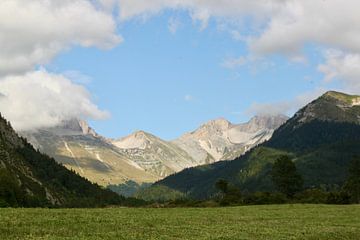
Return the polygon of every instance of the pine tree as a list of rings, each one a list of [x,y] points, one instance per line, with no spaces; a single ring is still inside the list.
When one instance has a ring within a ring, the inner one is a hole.
[[[293,162],[288,156],[284,155],[285,156],[280,156],[275,162],[273,165],[271,175],[272,180],[275,185],[280,192],[290,197],[294,196],[294,194],[298,192],[302,189],[303,185],[303,180],[301,176],[297,171],[295,164]]]

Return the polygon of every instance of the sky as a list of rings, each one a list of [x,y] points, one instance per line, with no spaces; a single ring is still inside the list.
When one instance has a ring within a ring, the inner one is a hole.
[[[355,0],[342,1],[338,0],[216,0],[62,0],[2,0],[0,6],[0,113],[10,121],[16,130],[33,130],[55,126],[68,119],[77,118],[86,119],[97,132],[107,137],[118,138],[139,130],[150,132],[164,139],[170,140],[195,129],[204,122],[222,117],[236,123],[248,121],[253,115],[268,115],[285,114],[290,116],[301,107],[330,89],[360,95],[360,16],[357,12],[360,2]]]

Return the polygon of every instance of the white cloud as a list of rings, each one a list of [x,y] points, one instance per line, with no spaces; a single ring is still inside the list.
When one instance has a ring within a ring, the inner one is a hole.
[[[304,0],[300,1],[294,0],[285,0],[281,8],[276,14],[272,15],[267,25],[258,37],[254,37],[250,45],[253,51],[261,54],[276,53],[295,54],[301,50],[305,43],[315,43],[356,52],[360,52],[360,46],[358,43],[360,39],[360,16],[357,10],[360,6],[360,2],[356,0],[349,0],[345,2],[341,0],[332,0],[328,1],[320,0]]]
[[[324,77],[325,82],[340,81],[344,90],[351,93],[358,94],[360,93],[360,54],[355,53],[353,54],[349,53],[345,53],[341,51],[335,50],[329,50],[325,52],[325,63],[318,66],[318,70],[324,74],[325,78]]]
[[[114,9],[118,4],[118,0],[94,0],[95,2],[96,3],[105,10],[109,12],[112,12]]]
[[[360,16],[357,11],[360,7],[360,1],[354,0],[316,0],[238,0],[157,0],[150,1],[145,0],[118,0],[120,7],[120,16],[122,20],[128,20],[137,17],[146,17],[159,13],[165,9],[175,9],[188,11],[194,20],[200,20],[205,27],[210,18],[215,18],[223,22],[231,22],[233,27],[236,21],[240,23],[239,28],[244,27],[243,20],[247,19],[247,31],[249,28],[248,23],[258,27],[250,32],[245,33],[241,31],[243,29],[234,29],[231,33],[235,36],[241,36],[241,39],[247,41],[251,50],[255,53],[262,54],[283,53],[297,59],[304,45],[309,42],[347,49],[348,50],[360,52]],[[252,21],[248,21],[249,17]]]
[[[91,1],[85,0],[65,0],[57,1],[35,0],[2,0],[0,3],[0,75],[16,73],[23,73],[32,69],[36,66],[46,64],[55,56],[60,52],[65,50],[73,46],[110,48],[121,42],[121,37],[116,34],[116,23],[111,14],[99,7]],[[101,1],[106,2],[109,6],[111,1]]]
[[[4,96],[0,98],[0,104],[1,114],[12,123],[13,127],[17,130],[31,130],[39,128],[56,126],[64,120],[75,118],[84,118],[103,119],[109,116],[109,114],[101,110],[91,101],[91,97],[88,91],[80,85],[72,83],[70,80],[61,75],[51,74],[44,70],[27,73],[23,75],[16,75],[4,77],[0,79],[0,92]]]
[[[252,115],[275,115],[284,114],[290,116],[313,100],[326,92],[325,89],[320,88],[312,91],[307,92],[297,96],[294,99],[271,103],[253,103],[250,107],[246,112],[247,114]]]

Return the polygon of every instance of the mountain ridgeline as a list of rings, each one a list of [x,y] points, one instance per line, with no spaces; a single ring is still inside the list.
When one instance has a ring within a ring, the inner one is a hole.
[[[129,200],[122,197],[109,190],[104,189],[92,183],[80,176],[57,163],[54,159],[47,156],[34,149],[24,138],[19,137],[6,120],[0,116],[0,206],[25,207],[92,207],[112,205],[121,205],[130,204]]]
[[[135,190],[187,168],[216,162],[222,160],[231,160],[243,154],[253,147],[269,139],[276,128],[286,121],[287,117],[281,116],[256,116],[247,123],[239,124],[233,124],[224,119],[218,119],[207,122],[194,131],[187,133],[172,141],[166,141],[144,131],[137,131],[125,137],[117,139],[108,139],[99,135],[85,122],[74,119],[66,121],[55,127],[40,129],[34,131],[20,132],[22,136],[26,137],[35,148],[47,154],[66,167],[75,171],[82,176],[103,186],[109,186],[119,193],[127,195]]]
[[[163,179],[155,184],[156,188],[162,187],[172,191],[176,191],[193,198],[204,199],[213,196],[217,191],[214,185],[219,179],[223,179],[238,187],[245,192],[265,191],[270,192],[276,190],[271,178],[271,169],[276,159],[285,155],[290,157],[295,164],[304,181],[304,188],[322,188],[330,190],[337,189],[344,184],[347,176],[350,162],[354,157],[360,156],[360,97],[336,92],[328,92],[298,111],[295,115],[279,128],[275,132],[270,140],[254,148],[233,161],[225,161],[203,166],[187,169]]]

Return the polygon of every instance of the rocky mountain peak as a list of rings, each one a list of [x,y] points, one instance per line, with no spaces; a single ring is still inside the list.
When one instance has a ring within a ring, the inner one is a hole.
[[[351,95],[339,92],[333,91],[329,91],[323,94],[320,98],[326,99],[327,98],[331,98],[347,103],[351,103],[355,100],[356,101],[360,99],[360,96],[355,95]]]
[[[152,135],[143,131],[137,131],[127,136],[114,141],[113,142],[114,145],[119,148],[124,149],[140,149],[144,150],[145,149],[150,145],[152,144]]]
[[[250,119],[250,120],[247,124],[251,127],[257,128],[271,129],[275,129],[279,127],[281,125],[288,120],[288,117],[284,115],[257,115]]]
[[[57,135],[89,135],[94,137],[98,137],[99,136],[89,125],[85,120],[82,120],[74,118],[75,119],[66,120],[62,121],[59,125],[56,126],[51,128],[43,129],[41,130],[44,130],[52,132]]]
[[[318,99],[327,100],[334,100],[343,104],[352,106],[356,105],[360,105],[360,96],[355,95],[351,95],[339,92],[333,91],[328,91],[322,96]]]
[[[95,137],[99,136],[98,135],[94,130],[94,129],[91,128],[86,121],[82,120],[78,120],[78,123],[80,127],[83,134],[86,135],[91,135]]]
[[[224,118],[217,118],[219,119],[215,119],[210,121],[203,125],[203,126],[207,125],[208,126],[214,126],[218,127],[222,129],[227,129],[232,126],[232,123],[230,122]]]
[[[219,118],[219,119],[212,120],[202,125],[198,129],[191,133],[199,137],[206,137],[216,135],[222,135],[222,133],[226,131],[232,127],[233,126],[232,123],[227,120],[223,118]]]
[[[139,131],[135,131],[132,135],[134,135],[134,137],[139,138],[146,138],[151,134],[144,132],[146,131],[140,130]]]
[[[324,94],[317,99],[307,105],[296,113],[295,117],[292,121],[296,121],[300,123],[308,122],[313,120],[341,122],[360,123],[360,96],[354,95],[350,95],[343,93],[333,91],[329,91]]]

